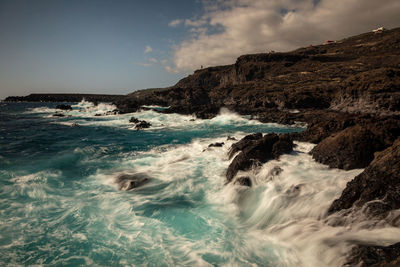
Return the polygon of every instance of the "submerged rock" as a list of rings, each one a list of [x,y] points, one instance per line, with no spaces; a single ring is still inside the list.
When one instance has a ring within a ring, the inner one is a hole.
[[[67,110],[72,110],[72,107],[70,105],[60,104],[61,105],[57,105],[56,108],[56,109]]]
[[[293,141],[289,135],[268,134],[264,136],[260,134],[255,134],[253,135],[249,135],[245,137],[237,143],[232,146],[229,154],[232,155],[231,153],[239,150],[241,151],[234,159],[229,166],[226,175],[228,182],[232,181],[239,170],[247,170],[254,166],[264,163],[271,159],[277,159],[282,154],[291,152],[293,148]]]
[[[212,147],[222,147],[224,144],[224,142],[215,142],[217,143],[213,143],[208,146],[209,148]]]
[[[151,181],[151,179],[147,174],[143,173],[138,173],[134,174],[123,174],[119,175],[116,179],[116,183],[118,184],[119,190],[126,191],[134,189],[144,185]]]
[[[61,113],[56,113],[51,116],[55,117],[65,117],[65,115]]]

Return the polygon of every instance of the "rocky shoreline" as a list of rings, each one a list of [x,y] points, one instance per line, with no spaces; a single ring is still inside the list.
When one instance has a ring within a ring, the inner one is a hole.
[[[311,152],[314,159],[333,168],[345,169],[366,168],[363,172],[348,183],[341,196],[334,201],[327,212],[327,216],[337,213],[344,219],[336,224],[344,223],[348,217],[357,216],[366,220],[379,220],[396,227],[400,227],[400,217],[398,213],[400,205],[400,28],[377,33],[367,33],[341,40],[328,45],[311,46],[286,53],[270,53],[240,56],[235,64],[198,70],[169,88],[136,91],[115,103],[122,114],[135,111],[142,105],[155,104],[170,107],[162,112],[171,113],[194,114],[199,118],[212,118],[224,107],[242,114],[249,115],[263,122],[274,122],[288,124],[299,122],[307,123],[307,130],[301,133],[284,137],[268,135],[264,136],[249,136],[237,143],[231,150],[240,151],[228,168],[227,181],[232,181],[238,170],[245,170],[257,163],[261,163],[291,151],[292,140],[308,141],[317,144]],[[372,266],[393,266],[400,265],[399,244],[383,247],[372,244],[355,244],[348,255],[348,265]],[[252,185],[246,177],[237,177],[236,182],[248,186]],[[279,152],[274,154],[274,147],[277,142],[281,144]]]
[[[285,53],[269,53],[240,56],[235,64],[198,70],[173,86],[166,88],[137,91],[123,97],[117,95],[113,101],[121,114],[138,111],[143,105],[162,105],[170,108],[160,111],[167,113],[194,114],[199,118],[207,119],[216,116],[222,107],[226,108],[244,115],[249,115],[262,122],[274,122],[286,124],[302,122],[307,124],[307,129],[301,133],[280,136],[276,135],[254,135],[241,140],[232,147],[238,154],[229,166],[227,174],[227,182],[233,181],[238,170],[245,170],[252,167],[255,162],[262,163],[292,150],[294,140],[311,142],[317,144],[311,153],[315,160],[331,167],[349,170],[359,168],[366,168],[363,172],[348,183],[341,196],[332,203],[326,215],[339,214],[342,219],[334,223],[341,225],[356,215],[359,219],[377,220],[396,227],[400,226],[400,101],[400,27],[378,33],[367,33],[348,38],[325,45],[310,46]],[[400,266],[399,243],[390,246],[383,247],[372,244],[354,244],[348,256],[348,266]],[[237,177],[236,181],[241,185],[251,186],[247,177]]]

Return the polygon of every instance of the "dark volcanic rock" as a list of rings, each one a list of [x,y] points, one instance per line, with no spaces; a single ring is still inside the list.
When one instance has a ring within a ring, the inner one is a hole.
[[[374,267],[393,267],[400,266],[400,243],[398,243],[388,246],[376,246],[360,245],[353,247],[344,266]]]
[[[215,142],[217,143],[213,143],[208,146],[209,147],[222,147],[224,144],[224,142]]]
[[[57,105],[56,108],[56,109],[67,110],[72,110],[72,107],[70,105],[60,104],[61,105]]]
[[[141,173],[138,173],[134,174],[123,174],[119,175],[116,179],[116,183],[118,184],[119,188],[119,190],[126,191],[142,186],[151,181],[151,179],[147,174]]]
[[[135,129],[140,130],[140,129],[149,128],[151,125],[152,124],[146,121],[142,120],[143,121],[138,121],[140,122],[136,124]]]
[[[233,144],[229,150],[228,155],[229,159],[230,159],[238,152],[242,150],[246,147],[252,144],[253,144],[253,142],[261,139],[262,138],[262,134],[260,133],[255,133],[246,136],[236,143]]]
[[[400,135],[400,122],[397,120],[384,118],[372,119],[365,119],[359,118],[359,124],[349,127],[344,130],[330,136],[319,143],[311,152],[314,159],[331,167],[344,169],[365,168],[373,160],[375,152],[380,151],[391,145],[396,138]]]
[[[372,207],[366,210],[373,216],[384,217],[388,211],[400,208],[400,138],[395,141],[393,145],[381,152],[375,154],[375,158],[365,170],[359,175],[355,177],[352,181],[348,182],[340,198],[335,200],[329,208],[328,213],[331,213],[350,208],[360,209],[363,205],[370,201],[377,200],[381,200],[381,205],[370,206]]]
[[[135,123],[136,124],[140,122],[140,120],[135,117],[131,117],[129,121],[131,123]]]
[[[332,168],[338,168],[347,170],[366,167],[373,159],[374,155],[374,152],[383,149],[383,146],[371,131],[357,124],[356,126],[350,127],[321,141],[311,152],[313,158],[317,161],[327,165]]]
[[[229,166],[226,175],[228,182],[232,181],[232,180],[239,170],[249,170],[252,166],[256,166],[269,160],[274,158],[276,159],[282,154],[291,152],[293,148],[293,141],[289,135],[283,135],[269,134],[260,137],[260,134],[255,134],[247,136],[238,142],[238,146],[233,145],[231,151],[236,150],[240,148],[241,152],[236,156]]]
[[[235,181],[234,184],[238,184],[239,185],[251,187],[252,186],[252,182],[250,178],[251,177],[243,176],[242,177],[238,177]]]

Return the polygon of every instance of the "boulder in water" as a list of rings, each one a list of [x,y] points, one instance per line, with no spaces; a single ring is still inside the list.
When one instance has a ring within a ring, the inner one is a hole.
[[[123,174],[119,175],[116,179],[116,183],[118,184],[119,188],[119,190],[126,191],[134,189],[144,185],[151,181],[151,179],[147,174],[143,173],[136,173],[134,174]]]
[[[138,130],[145,128],[149,128],[151,125],[152,124],[146,121],[143,120],[141,121],[140,122],[136,124],[135,129]]]

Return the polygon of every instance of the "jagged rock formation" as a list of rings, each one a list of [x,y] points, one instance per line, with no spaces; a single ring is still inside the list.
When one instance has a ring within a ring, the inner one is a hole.
[[[232,157],[235,153],[240,152],[233,160],[229,166],[226,175],[228,182],[231,182],[240,169],[244,171],[272,159],[277,159],[281,155],[285,153],[290,153],[293,149],[293,142],[289,134],[284,134],[280,135],[274,134],[269,134],[262,136],[262,134],[255,134],[251,135],[248,135],[232,146],[229,152],[229,156]],[[241,184],[252,184],[242,179],[238,182]]]

